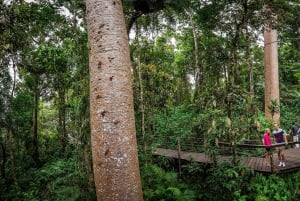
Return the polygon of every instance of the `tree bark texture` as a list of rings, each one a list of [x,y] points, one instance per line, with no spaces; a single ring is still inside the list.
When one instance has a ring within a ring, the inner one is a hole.
[[[266,118],[271,119],[272,119],[272,115],[269,109],[270,104],[272,99],[273,100],[277,100],[278,103],[280,103],[279,86],[278,60],[277,38],[277,31],[273,29],[272,29],[267,25],[265,25],[264,36],[264,62],[265,90],[265,114]],[[279,112],[274,114],[273,119],[274,122],[280,123],[280,114]]]
[[[129,46],[121,0],[86,0],[89,47],[90,85],[90,100],[91,134],[94,176],[97,197],[97,201],[143,201],[138,160],[135,125],[133,105],[133,96],[131,74],[131,66]]]

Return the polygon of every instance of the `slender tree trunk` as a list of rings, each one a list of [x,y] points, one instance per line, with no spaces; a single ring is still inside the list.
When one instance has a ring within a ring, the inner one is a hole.
[[[85,144],[84,147],[84,155],[83,153],[84,157],[85,167],[89,182],[89,191],[91,192],[93,190],[94,184],[93,186],[94,180],[93,175],[92,164],[90,156],[90,144]]]
[[[39,98],[39,94],[40,96],[39,90],[37,86],[38,86],[38,80],[36,80],[36,88],[34,94],[34,103],[33,120],[33,142],[32,146],[33,150],[32,156],[35,163],[35,166],[39,167],[40,165],[39,149],[38,138],[38,116]],[[40,78],[35,78],[38,79]]]
[[[137,75],[138,79],[140,96],[139,101],[139,107],[141,114],[141,129],[144,146],[143,147],[144,151],[146,151],[147,143],[146,145],[145,126],[145,113],[144,96],[144,91],[142,78],[141,61],[141,47],[139,42],[138,33],[138,29],[137,27],[136,39],[138,48],[137,51],[138,56],[137,67]]]
[[[11,115],[9,115],[8,120],[7,134],[8,138],[8,146],[9,156],[11,167],[11,171],[15,187],[18,189],[19,187],[17,178],[16,173],[15,163],[14,158],[13,139],[12,122],[11,118],[12,119]],[[16,66],[17,65],[13,64],[13,85],[10,96],[8,108],[8,111],[10,111],[12,106],[12,102],[13,100],[16,83]]]
[[[139,60],[138,69],[138,77],[139,81],[140,97],[140,103],[141,119],[141,128],[143,140],[144,146],[144,151],[145,151],[147,146],[145,136],[145,112],[144,97],[144,93],[142,81],[142,78],[141,65]]]
[[[277,35],[277,30],[272,29],[268,23],[265,24],[264,35],[264,65],[265,87],[265,117],[271,120],[274,120],[274,122],[280,123],[280,112],[276,113],[275,113],[273,117],[269,109],[270,104],[272,99],[273,100],[277,100],[277,103],[280,104],[279,85],[278,59]],[[267,10],[267,7],[265,7],[265,10]]]
[[[2,134],[2,129],[0,126],[0,130],[1,146],[1,154],[2,158],[1,161],[2,159],[1,164],[1,177],[4,178],[6,177],[6,168],[7,156],[5,144],[3,141]]]
[[[200,88],[202,85],[202,74],[203,74],[201,66],[199,63],[199,47],[198,43],[197,30],[195,24],[193,20],[193,18],[189,11],[187,13],[189,17],[189,20],[191,25],[193,37],[194,47],[194,54],[195,72],[194,78],[195,84],[195,89],[194,98],[192,99],[196,100],[198,97],[200,92]]]
[[[254,75],[253,69],[253,65],[251,57],[251,51],[250,47],[248,47],[247,54],[247,63],[249,71],[249,86],[250,102],[250,108],[251,106],[250,111],[251,115],[254,115],[255,111],[254,105],[253,101],[255,92],[254,89],[254,82],[253,73]]]
[[[59,90],[59,130],[58,128],[59,132],[60,138],[62,149],[62,154],[63,152],[64,154],[67,143],[67,139],[66,124],[66,115],[65,98],[65,94],[64,90]]]
[[[197,32],[196,27],[195,25],[191,14],[188,14],[190,19],[190,23],[192,28],[193,39],[194,43],[194,53],[195,69],[196,73],[195,74],[195,79],[196,91],[198,87],[198,86],[201,85],[202,77],[201,79],[202,71],[201,66],[199,64],[199,48],[197,36]]]
[[[231,119],[232,111],[232,105],[233,101],[232,98],[233,98],[231,94],[232,94],[232,88],[234,85],[238,85],[240,81],[239,80],[239,71],[237,67],[237,55],[238,41],[240,36],[239,31],[241,25],[238,23],[237,25],[236,23],[235,34],[235,35],[233,39],[232,40],[232,46],[230,50],[230,63],[228,64],[227,73],[226,92],[227,94],[225,102],[226,104],[227,117]]]
[[[246,0],[244,0],[243,4],[244,12],[244,18],[245,22],[244,26],[246,31],[246,36],[245,36],[247,44],[250,44],[247,46],[246,55],[247,63],[249,71],[249,85],[250,103],[250,114],[253,115],[255,114],[255,110],[253,101],[255,92],[254,89],[254,80],[253,76],[254,76],[253,64],[251,54],[251,47],[250,34],[248,28],[248,17],[247,19],[248,11],[248,1]]]
[[[133,105],[133,96],[131,74],[131,65],[128,38],[125,26],[125,22],[121,0],[86,0],[89,47],[90,53],[89,57],[90,75],[90,105],[91,127],[91,134],[94,177],[98,201],[143,201],[141,186],[137,149],[135,125]]]
[[[15,187],[18,188],[19,188],[18,182],[16,174],[15,162],[14,161],[13,144],[14,144],[13,141],[13,135],[11,126],[8,130],[8,143],[9,155],[11,166],[12,175]]]

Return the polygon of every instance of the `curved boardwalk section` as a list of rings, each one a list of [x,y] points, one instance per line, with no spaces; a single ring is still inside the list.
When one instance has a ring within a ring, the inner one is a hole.
[[[286,162],[286,167],[278,167],[278,163],[279,164],[276,151],[273,151],[273,168],[267,165],[263,156],[253,157],[240,156],[240,161],[241,165],[248,167],[256,171],[263,172],[268,172],[281,173],[295,171],[300,169],[300,148],[290,148],[284,150],[285,154]],[[211,159],[206,155],[204,153],[200,153],[181,151],[161,148],[156,148],[153,154],[156,155],[169,157],[183,160],[200,162],[201,163],[212,163]],[[226,156],[218,155],[216,160],[220,163],[231,159],[231,156]]]

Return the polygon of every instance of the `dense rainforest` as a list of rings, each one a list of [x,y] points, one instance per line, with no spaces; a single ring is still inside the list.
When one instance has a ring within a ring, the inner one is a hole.
[[[247,139],[261,140],[266,127],[272,128],[275,121],[288,132],[293,122],[300,126],[300,0],[87,0],[1,0],[0,21],[0,201],[67,200],[130,200],[131,192],[137,192],[136,200],[155,201],[217,201],[221,200],[248,201],[295,201],[300,199],[300,171],[281,174],[263,174],[243,166],[237,161],[211,164],[197,163],[193,161],[182,163],[179,171],[176,159],[153,156],[153,151],[168,138],[179,139],[194,137],[206,139],[205,153],[210,156],[218,154],[215,144],[216,139],[234,144]]]

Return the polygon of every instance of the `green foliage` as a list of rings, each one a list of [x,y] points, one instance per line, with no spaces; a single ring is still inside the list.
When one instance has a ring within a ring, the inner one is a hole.
[[[154,160],[152,161],[157,163],[159,167],[169,170],[174,170],[174,167],[176,167],[175,159],[171,157],[162,156],[158,156],[156,160]]]
[[[193,129],[195,121],[195,111],[187,110],[186,106],[179,106],[181,107],[176,107],[169,109],[166,113],[164,112],[157,113],[153,118],[153,122],[155,122],[156,127],[153,141],[155,140],[154,144],[165,145],[167,144],[173,147],[175,146],[176,148],[179,137],[180,138],[185,138],[193,135]]]
[[[280,106],[278,102],[278,100],[274,99],[276,100],[271,100],[269,107],[270,108],[268,108],[272,116],[273,119],[274,114],[279,112],[280,110]]]
[[[210,174],[207,178],[206,188],[208,189],[205,195],[208,200],[231,200],[233,201],[244,200],[248,197],[247,193],[249,186],[247,180],[252,177],[253,171],[244,167],[238,165],[236,166],[232,166],[227,163],[222,163],[217,166],[212,168],[209,170]]]
[[[299,171],[292,174],[289,174],[283,179],[287,180],[288,188],[291,192],[292,198],[292,200],[300,200],[300,172]]]
[[[20,181],[20,185],[22,190],[15,192],[15,189],[11,188],[6,196],[6,200],[33,200],[57,201],[66,200],[74,201],[85,200],[95,200],[94,193],[91,189],[87,192],[88,186],[87,180],[85,176],[76,166],[75,160],[72,158],[68,159],[58,159],[54,162],[50,162],[46,164],[40,169],[30,169],[24,173]]]
[[[203,168],[204,164],[199,163],[192,160],[187,163],[188,164],[182,165],[182,167],[183,171],[187,173],[187,175],[191,175],[192,177],[196,177],[198,175],[205,174],[205,171],[203,170],[208,169],[204,167]]]
[[[184,182],[177,178],[177,174],[173,172],[166,172],[161,168],[155,165],[147,165],[143,167],[141,172],[142,176],[143,186],[144,200],[147,201],[191,201],[195,200],[195,192],[189,189],[187,185]]]
[[[251,181],[251,188],[253,189],[253,193],[252,195],[254,200],[257,201],[267,201],[271,200],[280,201],[290,201],[292,196],[289,187],[284,179],[274,174],[270,175],[269,177],[261,175],[262,174],[257,174]]]

